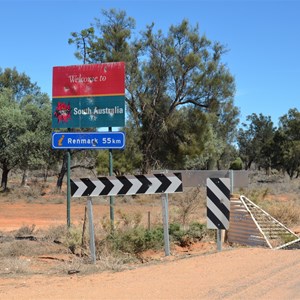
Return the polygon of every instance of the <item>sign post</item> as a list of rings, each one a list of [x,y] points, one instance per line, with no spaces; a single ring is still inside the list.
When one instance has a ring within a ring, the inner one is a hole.
[[[67,227],[70,227],[71,223],[70,209],[71,197],[70,177],[70,173],[71,157],[70,151],[68,149],[66,156],[67,154]]]
[[[168,218],[168,193],[175,193],[182,192],[183,190],[181,173],[171,173],[165,174],[128,175],[124,176],[118,176],[100,177],[92,179],[88,178],[82,178],[75,180],[71,180],[71,197],[80,197],[87,196],[89,200],[93,196],[105,196],[127,195],[150,194],[163,194],[162,199],[162,207],[164,231],[164,241],[165,255],[170,256],[170,250]]]
[[[114,197],[112,196],[110,196],[110,214],[111,228],[113,231],[114,227]],[[113,158],[112,149],[109,149],[109,175],[112,176],[113,174]],[[109,132],[113,131],[112,130],[111,126],[110,128],[109,126]]]
[[[168,194],[163,194],[162,199],[163,217],[163,224],[164,240],[164,244],[165,256],[170,256],[170,250],[169,231],[169,225],[168,221],[169,217],[168,212]]]

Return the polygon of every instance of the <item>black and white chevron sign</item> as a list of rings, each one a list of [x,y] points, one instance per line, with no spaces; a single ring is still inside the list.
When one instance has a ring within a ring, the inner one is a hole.
[[[230,207],[230,178],[208,178],[207,181],[207,228],[212,229],[229,229]]]
[[[98,196],[105,195],[109,196],[124,195],[149,194],[164,193],[175,193],[183,191],[181,173],[174,173],[170,174],[137,175],[101,177],[95,178],[96,179],[83,178],[76,180],[71,180],[71,197],[94,196]]]

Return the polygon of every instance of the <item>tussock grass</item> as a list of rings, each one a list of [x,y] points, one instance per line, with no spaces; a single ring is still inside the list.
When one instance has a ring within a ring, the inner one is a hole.
[[[13,257],[15,258],[5,258],[0,260],[1,263],[0,268],[0,276],[2,275],[21,274],[21,275],[26,274],[30,274],[30,263],[31,263],[30,259],[24,259]]]
[[[296,225],[300,224],[300,207],[298,203],[294,201],[267,201],[263,203],[262,202],[263,209],[266,211],[273,217],[283,224],[288,227],[296,226]]]

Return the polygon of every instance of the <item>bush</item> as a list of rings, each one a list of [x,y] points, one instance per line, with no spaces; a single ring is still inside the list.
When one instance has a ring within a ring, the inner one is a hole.
[[[234,170],[242,170],[243,168],[243,162],[239,156],[238,158],[237,158],[232,162],[231,163],[229,169]]]
[[[207,230],[206,225],[198,223],[199,222],[195,222],[191,224],[187,232],[189,236],[191,236],[195,241],[195,239],[200,241],[201,240],[207,235]]]
[[[64,243],[65,246],[69,248],[69,249],[74,255],[78,248],[81,248],[82,236],[82,232],[81,228],[72,226],[68,230],[63,243]]]
[[[117,251],[121,251],[126,253],[137,254],[149,249],[160,249],[163,245],[163,232],[162,228],[156,228],[149,230],[139,226],[139,227],[130,228],[125,230],[114,230],[113,234],[109,235],[107,239],[111,244],[113,250]]]
[[[175,243],[183,247],[184,247],[188,246],[196,241],[200,241],[206,234],[206,226],[202,224],[195,222],[190,225],[188,229],[185,230],[181,228],[181,224],[175,223],[170,224],[169,228],[169,232],[171,240]]]

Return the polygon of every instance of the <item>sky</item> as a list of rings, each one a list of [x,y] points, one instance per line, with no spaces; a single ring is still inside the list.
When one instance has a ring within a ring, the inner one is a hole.
[[[235,79],[236,91],[234,103],[240,110],[241,123],[245,121],[247,116],[253,113],[270,116],[277,127],[279,118],[288,112],[292,108],[300,108],[300,0],[231,0],[212,0],[208,1],[196,0],[125,0],[121,1],[113,0],[108,1],[78,0],[0,0],[0,68],[16,68],[18,72],[24,72],[47,94],[52,98],[52,67],[57,66],[79,65],[81,62],[74,57],[75,46],[67,44],[71,32],[78,32],[88,27],[95,22],[95,18],[102,18],[101,11],[113,8],[126,11],[127,15],[133,17],[136,21],[136,35],[154,21],[155,29],[160,29],[166,34],[171,25],[178,25],[184,19],[188,19],[191,25],[199,25],[201,35],[205,34],[209,40],[219,42],[226,46],[229,51],[223,56],[223,61],[227,66]]]

